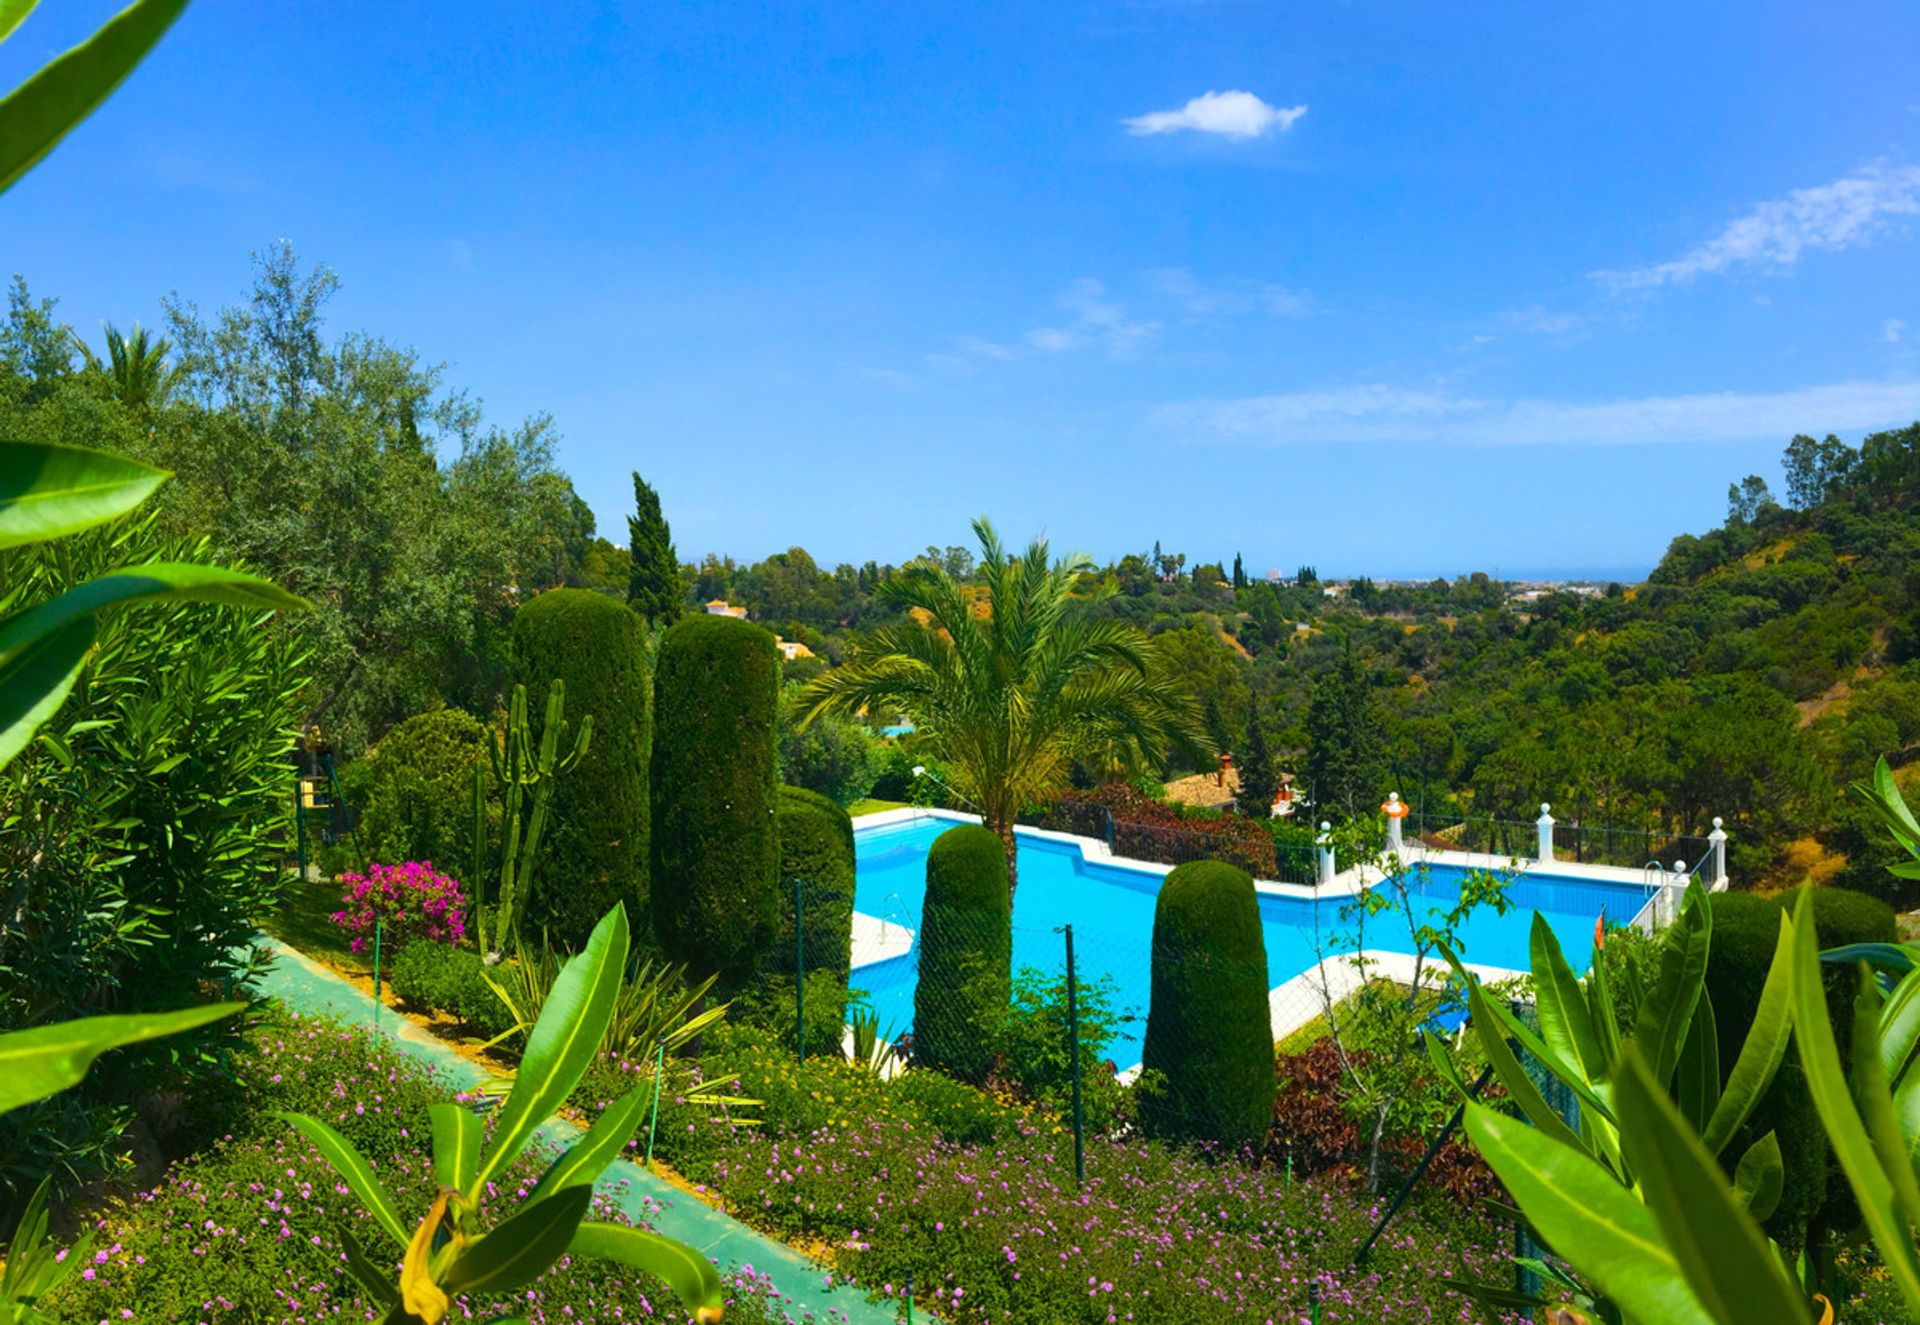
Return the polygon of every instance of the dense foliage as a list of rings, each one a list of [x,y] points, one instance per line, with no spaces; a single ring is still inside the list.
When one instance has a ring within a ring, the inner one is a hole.
[[[640,617],[615,599],[578,588],[545,592],[523,606],[514,617],[511,679],[536,700],[547,695],[555,678],[565,682],[565,722],[575,732],[591,716],[591,739],[553,794],[536,877],[522,913],[528,932],[550,931],[557,943],[578,944],[608,908],[623,901],[645,915],[650,863],[648,794],[651,688]],[[531,743],[540,745],[545,709],[530,701]]]
[[[356,869],[376,861],[422,861],[464,877],[473,862],[473,781],[477,768],[488,778],[488,745],[493,738],[487,726],[464,710],[442,707],[411,717],[393,727],[359,760],[340,771],[342,789],[356,817],[347,864]]]
[[[665,628],[677,619],[684,605],[685,590],[667,522],[662,512],[658,493],[636,473],[632,474],[636,513],[628,518],[630,571],[626,592],[628,604],[654,627]]]
[[[720,974],[723,987],[733,987],[760,966],[777,931],[780,902],[776,764],[779,658],[771,633],[739,619],[701,614],[683,618],[666,632],[658,651],[652,772],[653,924],[664,951],[699,974]]]
[[[928,851],[914,1011],[914,1059],[969,1081],[983,1081],[994,1060],[988,1032],[1000,1023],[1008,1004],[1011,975],[1011,906],[1004,854],[999,837],[985,826],[964,824],[945,830]]]
[[[1157,899],[1152,940],[1151,987],[1142,1069],[1158,1078],[1141,1101],[1141,1122],[1149,1135],[1219,1143],[1228,1148],[1260,1144],[1272,1120],[1275,1086],[1274,1048],[1268,1000],[1268,966],[1256,895],[1249,875],[1225,863],[1200,861],[1176,867],[1162,885]]]
[[[227,608],[191,604],[125,609],[103,617],[73,694],[34,744],[0,773],[0,873],[7,901],[0,922],[0,1028],[44,1025],[85,1014],[188,1007],[246,974],[255,960],[253,917],[276,901],[292,796],[290,749],[303,676],[299,646],[259,616]],[[118,1166],[131,1147],[122,1130],[135,1110],[151,1116],[164,1151],[171,1143],[166,1099],[216,1073],[224,1031],[216,1027],[191,1038],[125,1052],[113,1073],[95,1073],[84,1087],[0,1121],[0,1183],[16,1194],[53,1169],[71,1186]],[[132,560],[214,563],[206,542],[171,539],[144,522],[118,524],[64,540],[0,553],[0,578],[11,606],[31,604]]]

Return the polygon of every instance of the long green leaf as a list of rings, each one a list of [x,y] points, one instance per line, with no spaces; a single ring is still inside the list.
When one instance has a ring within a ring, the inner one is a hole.
[[[1920,1160],[1920,975],[1908,974],[1895,988],[1880,1013],[1878,1049],[1882,1070],[1890,1088],[1900,1131],[1911,1153]]]
[[[401,1220],[391,1198],[366,1160],[348,1140],[326,1123],[309,1115],[275,1110],[271,1115],[289,1123],[318,1150],[326,1161],[341,1177],[375,1220],[402,1249],[408,1248],[411,1238],[410,1232]]]
[[[601,1045],[617,998],[628,951],[628,925],[623,907],[616,905],[596,926],[585,948],[567,962],[556,978],[532,1030],[511,1093],[502,1109],[495,1137],[468,1192],[474,1194],[530,1142],[534,1134],[575,1087]]]
[[[724,1304],[723,1284],[713,1264],[689,1246],[665,1237],[627,1226],[590,1221],[580,1224],[568,1249],[575,1256],[610,1260],[662,1279],[699,1322],[719,1321]]]
[[[1615,1084],[1622,1139],[1646,1203],[1695,1295],[1721,1325],[1744,1325],[1753,1321],[1804,1322],[1811,1312],[1743,1202],[1735,1198],[1714,1158],[1687,1124],[1634,1045],[1627,1046]],[[1583,1252],[1574,1249],[1573,1258],[1577,1265]]]
[[[1569,1065],[1579,1068],[1590,1081],[1605,1076],[1609,1062],[1594,1031],[1588,1002],[1552,928],[1540,912],[1534,913],[1530,938],[1530,958],[1542,1041]]]
[[[244,1011],[245,1003],[233,1002],[161,1013],[140,1013],[80,1018],[46,1026],[0,1034],[0,1114],[50,1096],[79,1083],[97,1057],[110,1049],[180,1033]]]
[[[46,65],[0,103],[0,192],[10,187],[98,105],[133,70],[185,7],[185,0],[137,0],[86,40]]]
[[[1469,978],[1468,989],[1472,1027],[1499,1080],[1528,1119],[1546,1134],[1577,1149],[1583,1148],[1580,1139],[1546,1101],[1510,1048],[1505,1033],[1506,1021],[1499,1017],[1475,979]]]
[[[1739,1160],[1735,1174],[1735,1190],[1755,1221],[1764,1221],[1771,1216],[1784,1189],[1784,1164],[1775,1132],[1770,1132],[1748,1147]]]
[[[0,0],[0,42],[4,42],[37,5],[37,0]]]
[[[1708,896],[1697,878],[1689,884],[1679,920],[1668,929],[1662,940],[1659,975],[1652,991],[1643,1002],[1635,1025],[1635,1039],[1646,1063],[1664,1092],[1671,1082],[1702,991],[1710,951],[1711,911]]]
[[[351,1233],[342,1231],[342,1244],[349,1272],[367,1294],[375,1306],[385,1306],[395,1301],[399,1295],[395,1274],[375,1264]]]
[[[451,1298],[467,1293],[492,1293],[508,1291],[534,1281],[565,1254],[591,1202],[591,1187],[581,1186],[562,1190],[541,1203],[524,1205],[492,1231],[465,1249],[448,1268],[440,1286]]]
[[[1844,1169],[1863,1215],[1863,1221],[1891,1277],[1911,1310],[1920,1317],[1920,1255],[1916,1255],[1912,1230],[1901,1212],[1891,1180],[1883,1168],[1847,1088],[1847,1080],[1829,1020],[1811,913],[1811,890],[1803,891],[1793,914],[1794,952],[1792,995],[1794,1034],[1810,1092],[1832,1148]]]
[[[1601,951],[1597,947],[1595,957],[1585,982],[1591,1023],[1601,1058],[1600,1070],[1593,1075],[1596,1082],[1603,1077],[1610,1079],[1622,1046],[1618,1025],[1616,1008]]]
[[[91,620],[81,620],[21,650],[0,665],[0,769],[10,762],[31,742],[35,734],[54,716],[71,692],[95,637]]]
[[[1821,951],[1820,959],[1823,963],[1849,965],[1862,960],[1898,978],[1903,977],[1916,967],[1916,954],[1920,954],[1920,944],[1859,943]]]
[[[1770,1085],[1784,1057],[1792,1031],[1790,996],[1791,992],[1793,937],[1791,920],[1783,912],[1777,935],[1774,956],[1745,1040],[1703,1134],[1703,1142],[1716,1158],[1748,1117]]]
[[[1854,1097],[1881,1163],[1892,1183],[1896,1202],[1910,1224],[1920,1229],[1920,1181],[1916,1181],[1911,1150],[1901,1131],[1880,1058],[1878,1029],[1882,1003],[1881,992],[1868,967],[1859,967],[1860,991],[1855,1000],[1851,1072]]]
[[[38,443],[0,442],[0,550],[55,538],[89,528],[135,509],[169,479],[168,473],[113,454],[86,448]]]
[[[256,610],[305,610],[306,602],[261,578],[221,567],[184,563],[152,563],[122,569],[91,580],[0,622],[0,660],[40,638],[88,618],[109,607],[162,600],[210,602]]]
[[[1682,1114],[1695,1131],[1704,1131],[1718,1105],[1720,1093],[1720,1068],[1718,1052],[1718,1035],[1709,993],[1703,989],[1677,1064],[1677,1083],[1676,1094]]]
[[[1620,1306],[1629,1317],[1662,1325],[1713,1325],[1714,1320],[1689,1287],[1651,1212],[1587,1153],[1485,1106],[1472,1104],[1467,1111],[1466,1128],[1475,1145],[1541,1234]]]
[[[602,1112],[587,1133],[550,1166],[529,1198],[530,1204],[570,1186],[584,1184],[590,1188],[608,1165],[620,1155],[647,1113],[652,1101],[651,1084],[635,1088]]]
[[[1440,944],[1439,951],[1468,989],[1470,1010],[1476,1034],[1485,1048],[1491,1039],[1511,1039],[1536,1058],[1549,1073],[1569,1087],[1587,1109],[1604,1119],[1612,1120],[1611,1104],[1600,1095],[1580,1070],[1564,1061],[1502,1003],[1486,998],[1478,979],[1471,974],[1447,945]],[[1485,1049],[1509,1091],[1538,1126],[1552,1127],[1544,1118],[1558,1119],[1557,1112],[1548,1107],[1505,1043]],[[1500,1066],[1502,1061],[1510,1063],[1520,1086],[1506,1080],[1508,1070]],[[1536,1114],[1527,1103],[1529,1096],[1538,1102],[1543,1114]]]
[[[479,1117],[470,1109],[455,1102],[442,1102],[431,1106],[429,1111],[433,1141],[433,1160],[436,1185],[464,1192],[478,1171],[478,1161],[483,1129]]]

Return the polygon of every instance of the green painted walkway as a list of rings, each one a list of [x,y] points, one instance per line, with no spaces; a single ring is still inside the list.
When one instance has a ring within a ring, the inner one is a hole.
[[[768,1238],[676,1188],[641,1167],[621,1159],[608,1168],[598,1190],[616,1199],[629,1216],[700,1250],[727,1272],[748,1266],[768,1277],[788,1300],[783,1306],[798,1319],[864,1325],[897,1325],[901,1315],[892,1308],[869,1302],[862,1291],[850,1286],[827,1286],[825,1270],[785,1244]],[[350,1024],[373,1025],[378,1011],[379,1028],[405,1055],[433,1067],[455,1090],[475,1087],[488,1076],[484,1070],[405,1017],[377,1007],[372,998],[296,950],[262,935],[276,959],[261,980],[258,991],[302,1013],[326,1015]],[[580,1135],[580,1129],[565,1120],[551,1120],[541,1133],[541,1140],[557,1153]],[[916,1309],[916,1319],[932,1319]]]

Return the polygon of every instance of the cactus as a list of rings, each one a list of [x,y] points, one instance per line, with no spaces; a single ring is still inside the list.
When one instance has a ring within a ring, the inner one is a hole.
[[[516,903],[531,892],[533,869],[557,778],[573,768],[590,744],[594,718],[585,715],[571,750],[563,756],[558,752],[567,726],[564,720],[564,681],[555,678],[549,692],[544,726],[537,753],[532,744],[525,685],[515,685],[503,740],[492,751],[492,768],[504,794],[498,894],[490,944],[487,933],[489,916],[477,917],[476,935],[488,965],[498,964],[516,926]],[[475,878],[484,874],[485,829],[484,788],[479,770],[475,772]]]

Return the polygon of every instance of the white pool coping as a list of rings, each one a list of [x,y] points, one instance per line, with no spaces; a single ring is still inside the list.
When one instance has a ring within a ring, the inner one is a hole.
[[[1489,853],[1447,850],[1417,845],[1406,851],[1407,863],[1427,863],[1513,874],[1535,873],[1572,880],[1647,887],[1650,881],[1645,870],[1556,860],[1550,863]],[[1263,894],[1302,900],[1352,896],[1387,877],[1376,867],[1359,864],[1339,873],[1330,884],[1320,887],[1255,879],[1255,890]],[[1165,878],[1175,866],[1117,855],[1103,840],[1022,825],[1015,828],[1016,835],[1076,846],[1085,862],[1104,864]],[[918,807],[903,807],[854,817],[855,830],[891,826],[931,819],[957,824],[982,822],[979,816],[956,811]]]
[[[916,931],[893,921],[856,911],[852,915],[851,969],[858,969],[903,956],[912,950]]]

